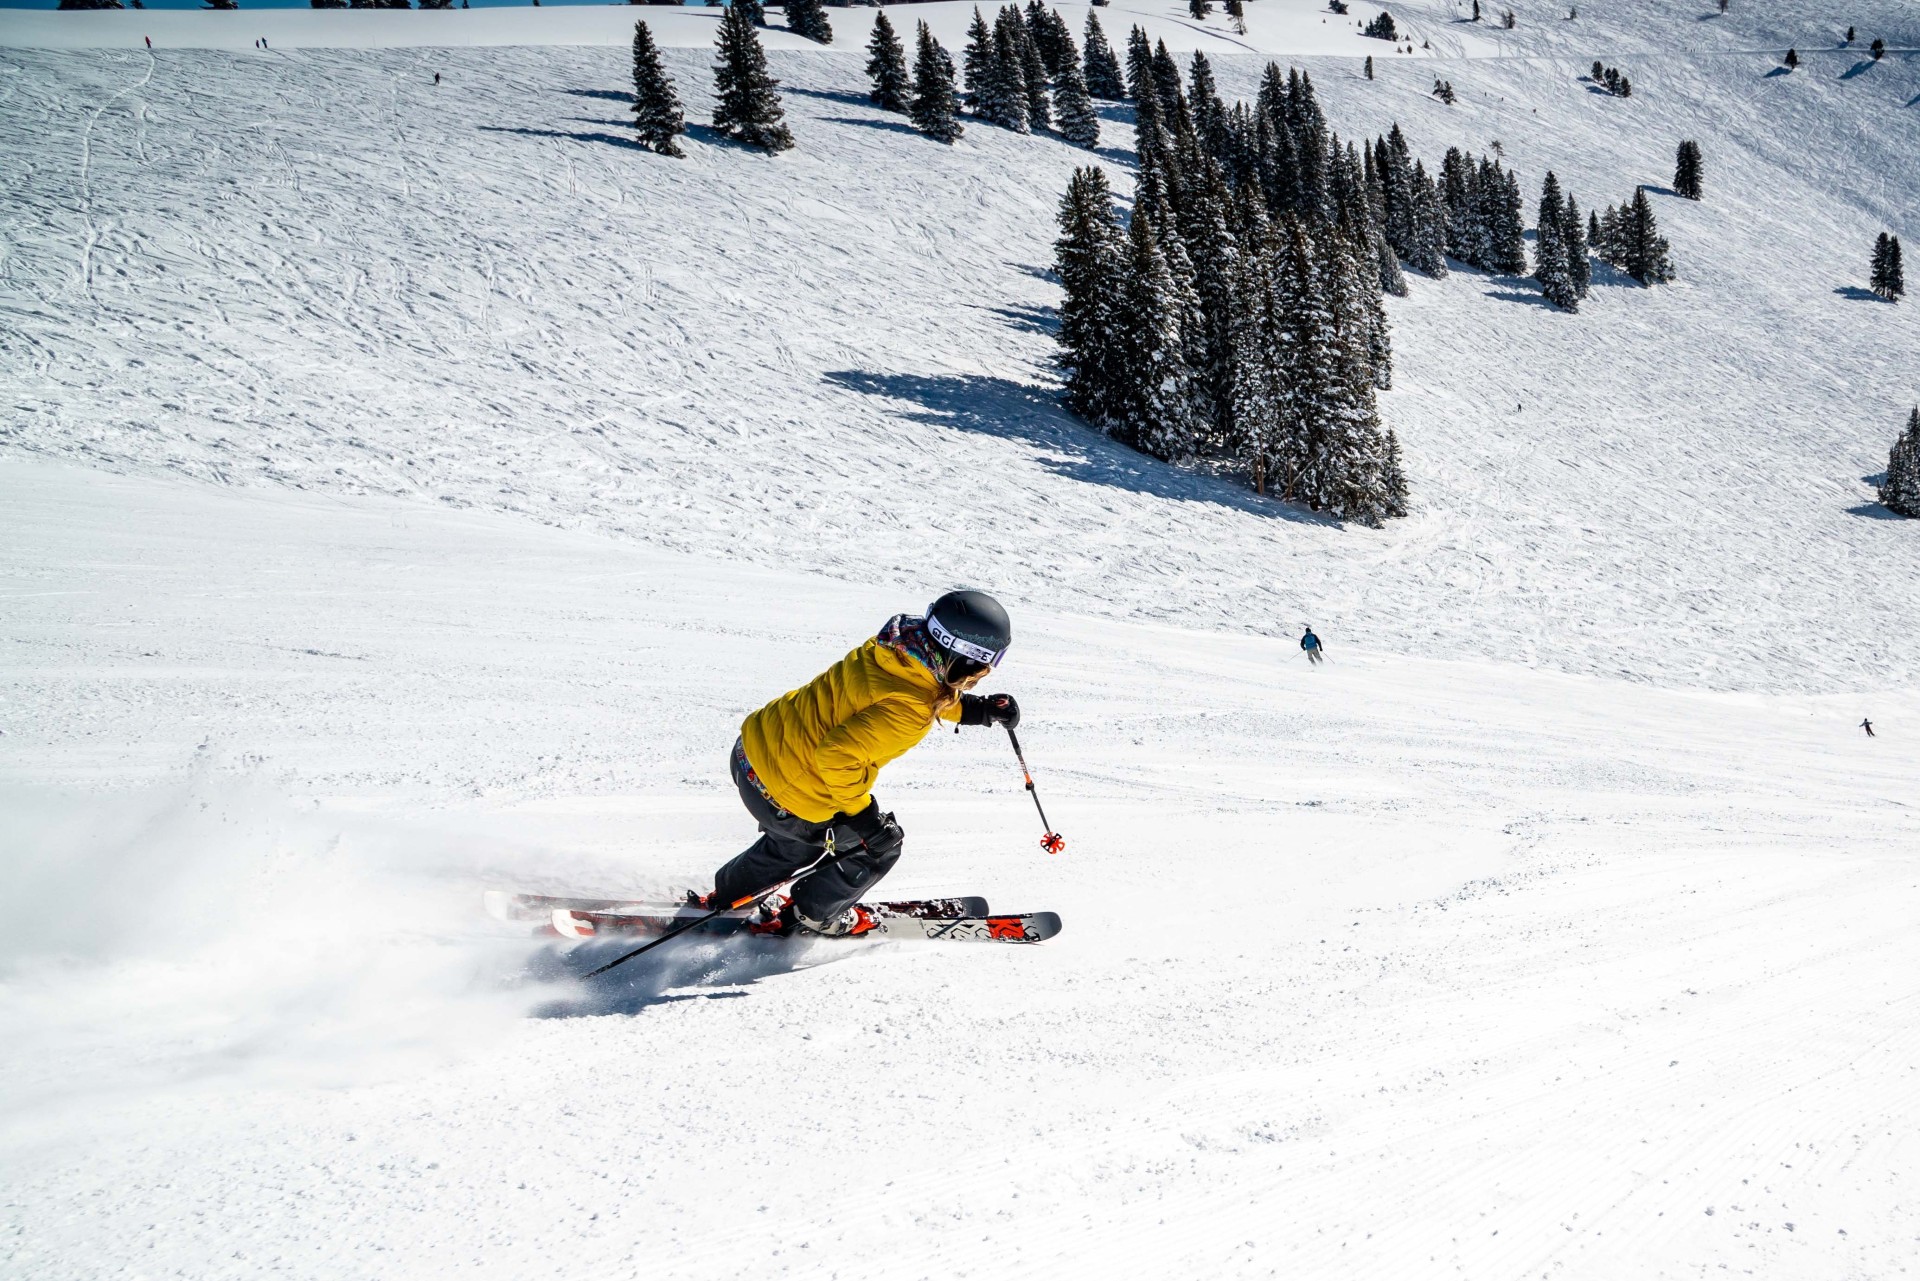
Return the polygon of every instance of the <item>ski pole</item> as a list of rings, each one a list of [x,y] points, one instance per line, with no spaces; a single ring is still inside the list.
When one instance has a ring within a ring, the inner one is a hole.
[[[582,981],[596,977],[656,947],[730,911],[756,906],[784,885],[805,875],[836,863],[854,852],[850,850],[818,860],[799,872],[791,874],[755,894],[750,894],[713,909],[701,916],[689,918],[659,936],[600,966],[582,976]],[[860,848],[866,848],[863,841]]]
[[[1033,799],[1045,832],[1040,842],[1042,848],[1051,855],[1064,851],[1064,838],[1053,830],[1047,820],[1018,739],[1012,726],[1006,726],[1010,742],[1022,769],[1026,790]]]

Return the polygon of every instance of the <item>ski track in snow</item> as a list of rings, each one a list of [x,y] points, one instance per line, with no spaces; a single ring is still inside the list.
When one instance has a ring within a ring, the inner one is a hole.
[[[1721,19],[1649,0],[1516,7],[1518,32],[1454,21],[1462,5],[1392,7],[1442,57],[1389,55],[1298,0],[1260,0],[1248,41],[1309,68],[1336,129],[1369,136],[1398,118],[1421,157],[1500,140],[1532,203],[1549,165],[1587,209],[1666,182],[1680,137],[1704,144],[1707,201],[1654,197],[1682,279],[1650,292],[1605,277],[1579,317],[1550,313],[1527,283],[1460,272],[1394,301],[1397,389],[1382,400],[1406,447],[1418,512],[1382,532],[1345,529],[1107,445],[1053,406],[1050,215],[1080,152],[975,124],[950,151],[911,137],[862,99],[866,11],[835,10],[832,51],[768,34],[799,150],[771,161],[694,135],[681,163],[625,145],[626,9],[0,15],[0,393],[0,1122],[0,1275],[43,1277],[528,1277],[571,1258],[613,1277],[1048,1275],[1561,1278],[1892,1278],[1920,1252],[1910,1186],[1920,1065],[1914,524],[1879,518],[1868,484],[1915,395],[1916,311],[1858,298],[1874,232],[1920,244],[1920,54],[1859,70],[1833,24],[1920,48],[1911,6],[1864,0],[1847,16],[1796,3]],[[1037,949],[725,942],[665,949],[590,991],[476,908],[482,885],[640,896],[698,884],[748,837],[723,761],[743,714],[952,581],[986,584],[1013,603],[1023,740],[1068,853],[1048,859],[1004,741],[937,734],[881,780],[909,835],[889,894],[987,893],[999,910],[1059,909],[1066,932]],[[1117,49],[1136,18],[1179,49],[1207,45],[1227,96],[1250,95],[1263,64],[1166,3],[1103,10]],[[711,12],[646,8],[694,121],[706,119]],[[1127,193],[1127,112],[1106,106],[1101,162]],[[1576,80],[1597,56],[1632,75],[1633,100],[1599,97]],[[957,53],[970,5],[915,5]],[[1331,646],[1321,669],[1293,648],[1307,620]]]
[[[1629,101],[1588,93],[1585,54],[1449,60],[1459,107],[1431,100],[1432,58],[1383,60],[1378,82],[1357,78],[1350,60],[1306,58],[1336,129],[1369,136],[1399,119],[1422,157],[1501,142],[1532,200],[1548,166],[1587,208],[1666,182],[1678,138],[1700,138],[1710,167],[1704,204],[1655,195],[1681,280],[1648,292],[1607,271],[1578,318],[1550,312],[1530,283],[1463,271],[1394,302],[1397,389],[1382,402],[1407,447],[1417,512],[1381,532],[1348,529],[1111,447],[1058,410],[1052,368],[1052,207],[1083,152],[975,124],[952,151],[926,145],[864,102],[857,29],[827,53],[772,52],[800,149],[774,160],[717,144],[696,124],[687,161],[673,164],[625,144],[621,48],[163,51],[150,83],[106,109],[100,80],[123,54],[10,51],[17,103],[0,143],[23,177],[6,219],[10,269],[0,301],[8,348],[36,353],[0,446],[114,467],[511,510],[540,521],[863,581],[980,580],[1010,596],[1125,617],[1259,631],[1301,624],[1390,653],[1447,652],[1707,688],[1835,690],[1914,682],[1913,647],[1888,642],[1918,610],[1910,538],[1874,504],[1871,484],[1916,389],[1917,313],[1860,298],[1866,251],[1881,228],[1906,232],[1920,173],[1920,63],[1901,55],[1849,80],[1825,53],[1795,77],[1768,77],[1769,56],[1712,51],[1622,58],[1640,91]],[[43,154],[93,116],[92,201],[110,213],[90,303],[65,300],[63,257],[90,222]],[[667,51],[693,121],[704,119],[707,53]],[[1126,110],[1107,106],[1101,160],[1125,192]],[[1265,57],[1218,55],[1223,91],[1248,97]],[[701,13],[666,11],[669,30],[705,30]],[[917,5],[949,25],[968,9]]]

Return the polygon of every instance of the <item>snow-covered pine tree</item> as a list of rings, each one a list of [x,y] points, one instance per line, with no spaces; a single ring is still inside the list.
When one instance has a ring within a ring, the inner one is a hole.
[[[1186,101],[1184,87],[1179,69],[1164,40],[1159,40],[1156,45],[1150,64],[1153,82],[1159,94],[1165,122],[1170,134],[1178,136],[1189,123],[1190,112]]]
[[[1188,7],[1190,15],[1197,21],[1202,21],[1209,16],[1212,10],[1211,0],[1188,0]]]
[[[1396,434],[1392,428],[1387,427],[1385,437],[1385,451],[1381,474],[1382,487],[1385,498],[1385,515],[1390,518],[1401,518],[1408,514],[1409,489],[1404,471],[1401,449]]]
[[[1152,48],[1145,30],[1136,23],[1129,34],[1126,67],[1127,97],[1137,101],[1143,93],[1152,91]]]
[[[1446,262],[1446,217],[1438,186],[1427,174],[1422,163],[1416,161],[1412,178],[1413,200],[1413,242],[1408,262],[1417,270],[1435,279],[1444,278],[1448,273]]]
[[[965,88],[965,101],[968,109],[978,115],[986,116],[985,101],[992,96],[991,86],[995,48],[993,33],[976,5],[968,32],[968,41],[964,54]]]
[[[1018,30],[1010,29],[1004,8],[995,22],[992,40],[993,53],[981,95],[980,114],[992,123],[1022,134],[1029,133],[1028,100],[1023,52],[1024,25],[1015,20]]]
[[[1055,269],[1065,287],[1057,335],[1068,406],[1092,425],[1111,432],[1119,420],[1126,320],[1122,314],[1126,242],[1115,217],[1111,192],[1103,171],[1094,166],[1076,169],[1056,216],[1061,234],[1055,245]]]
[[[685,131],[683,111],[672,83],[664,71],[657,48],[646,23],[637,20],[632,45],[635,126],[638,143],[657,153],[677,157],[684,154],[677,140]]]
[[[1496,165],[1498,180],[1494,194],[1492,225],[1492,270],[1504,275],[1524,275],[1528,269],[1524,235],[1523,202],[1516,172],[1500,170]]]
[[[1052,127],[1052,116],[1048,85],[1048,70],[1030,28],[1016,6],[1007,6],[1009,38],[1017,43],[1021,62],[1022,81],[1026,99],[1029,128],[1033,130],[1046,130]]]
[[[1877,235],[1870,266],[1870,288],[1873,293],[1890,302],[1897,301],[1905,293],[1901,245],[1897,238],[1886,232]]]
[[[1225,0],[1225,10],[1237,34],[1243,35],[1247,33],[1244,4],[1243,0]]]
[[[729,6],[721,17],[717,40],[718,64],[714,67],[716,103],[712,122],[718,132],[750,146],[774,153],[793,147],[794,141],[784,121],[784,111],[777,89],[778,83],[769,73],[763,50],[746,5]]]
[[[1562,239],[1565,246],[1569,278],[1573,285],[1576,299],[1585,299],[1590,291],[1592,270],[1589,258],[1588,225],[1582,218],[1574,198],[1568,193],[1565,201],[1561,229]]]
[[[1545,178],[1538,207],[1534,275],[1548,301],[1565,311],[1574,312],[1578,310],[1578,296],[1571,277],[1564,235],[1565,206],[1556,176],[1550,170]]]
[[[918,25],[917,47],[911,100],[907,109],[911,122],[920,132],[937,141],[950,144],[965,131],[957,119],[958,102],[954,84],[955,69],[951,57],[933,36],[926,22],[920,21]]]
[[[745,9],[745,15],[753,26],[766,26],[766,20],[763,0],[732,0],[732,5]]]
[[[1069,57],[1077,63],[1080,55],[1068,24],[1056,9],[1047,9],[1043,26],[1051,32],[1049,43],[1060,59],[1060,67],[1050,68],[1050,74],[1057,75]]]
[[[1388,241],[1403,260],[1411,259],[1416,241],[1415,218],[1415,200],[1411,151],[1396,122],[1389,135],[1376,143],[1376,167],[1380,174],[1384,198],[1384,229]]]
[[[1219,96],[1210,64],[1203,51],[1196,51],[1189,69],[1188,99],[1196,136],[1206,146],[1208,153],[1217,159],[1231,146],[1227,135],[1227,111]]]
[[[1263,495],[1276,478],[1284,423],[1291,420],[1286,356],[1290,348],[1282,327],[1275,270],[1279,248],[1266,216],[1264,200],[1245,187],[1235,205],[1240,227],[1240,276],[1235,288],[1236,309],[1233,336],[1233,390],[1228,453],[1245,471],[1256,492]]]
[[[1692,140],[1684,140],[1678,145],[1674,181],[1674,191],[1684,198],[1699,201],[1703,194],[1703,163],[1701,150],[1698,143]]]
[[[1330,132],[1309,75],[1290,71],[1288,79],[1288,114],[1294,139],[1298,170],[1297,185],[1301,206],[1311,218],[1331,221],[1332,211],[1328,197]],[[1399,132],[1396,123],[1392,132]]]
[[[1904,432],[1895,442],[1890,452],[1888,468],[1879,492],[1880,503],[1902,516],[1920,519],[1920,406],[1911,412]]]
[[[1365,357],[1373,388],[1387,390],[1392,388],[1392,358],[1391,329],[1384,303],[1384,292],[1377,280],[1375,261],[1376,250],[1371,236],[1353,237],[1337,231],[1331,241],[1350,258],[1350,268],[1355,278],[1359,311],[1364,327]]]
[[[1193,404],[1192,375],[1185,362],[1181,318],[1183,299],[1153,226],[1155,219],[1137,206],[1129,228],[1123,312],[1130,320],[1121,378],[1120,410],[1114,436],[1123,442],[1163,461],[1191,455],[1195,436],[1189,414]]]
[[[1624,252],[1622,247],[1621,212],[1614,206],[1610,205],[1596,217],[1590,217],[1589,233],[1591,246],[1595,255],[1611,265],[1624,269]]]
[[[1224,449],[1232,431],[1234,367],[1233,332],[1238,304],[1234,292],[1241,274],[1240,248],[1232,228],[1234,217],[1232,194],[1218,165],[1207,160],[1205,184],[1198,186],[1187,221],[1192,228],[1187,247],[1194,274],[1193,287],[1199,314],[1199,329],[1189,344],[1200,398],[1200,415],[1204,425],[1203,453],[1216,454]]]
[[[868,46],[869,57],[866,66],[871,81],[870,98],[875,104],[888,111],[905,112],[908,108],[912,90],[902,44],[883,9],[876,14],[873,31]]]
[[[1112,101],[1123,100],[1127,95],[1126,85],[1117,59],[1095,14],[1090,9],[1085,29],[1084,71],[1087,90],[1092,97]]]
[[[1039,54],[1047,77],[1058,75],[1062,60],[1062,51],[1057,42],[1057,31],[1049,17],[1050,12],[1041,0],[1029,0],[1022,16],[1029,35]]]
[[[1633,199],[1621,213],[1622,269],[1646,286],[1672,280],[1674,274],[1669,255],[1669,242],[1659,234],[1652,207],[1643,187],[1637,187]]]
[[[1071,50],[1071,38],[1069,34],[1069,50],[1075,55],[1064,59],[1055,89],[1053,106],[1056,126],[1062,137],[1071,144],[1089,150],[1097,149],[1099,138],[1099,118],[1086,84],[1077,52]]]
[[[1293,232],[1289,255],[1308,287],[1294,298],[1293,333],[1297,375],[1294,380],[1298,460],[1289,496],[1340,517],[1377,525],[1386,512],[1382,470],[1384,443],[1378,422],[1373,373],[1367,349],[1369,327],[1362,302],[1364,297],[1351,257],[1334,243],[1317,243],[1302,226]]]
[[[1471,204],[1467,192],[1468,178],[1472,171],[1466,156],[1456,147],[1450,147],[1443,160],[1438,181],[1441,202],[1447,218],[1447,237],[1450,250],[1457,257],[1462,256],[1459,249],[1464,243],[1464,221]]]
[[[833,43],[833,32],[822,0],[785,0],[788,28],[796,34],[824,45]]]

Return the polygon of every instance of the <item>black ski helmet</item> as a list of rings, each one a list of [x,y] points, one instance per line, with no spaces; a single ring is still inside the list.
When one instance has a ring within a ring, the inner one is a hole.
[[[998,664],[1011,642],[1011,624],[1007,612],[993,597],[977,590],[956,590],[941,596],[928,607],[926,619],[929,636],[948,659],[943,679],[955,679]]]

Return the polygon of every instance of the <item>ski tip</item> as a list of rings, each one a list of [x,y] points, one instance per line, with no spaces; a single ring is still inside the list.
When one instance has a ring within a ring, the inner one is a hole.
[[[563,937],[579,939],[591,938],[597,933],[593,921],[585,915],[566,909],[556,909],[552,911],[550,923],[555,933]]]
[[[1026,914],[1014,919],[1020,921],[1023,926],[1027,941],[1038,942],[1057,936],[1062,930],[1062,922],[1059,914],[1049,911]]]

